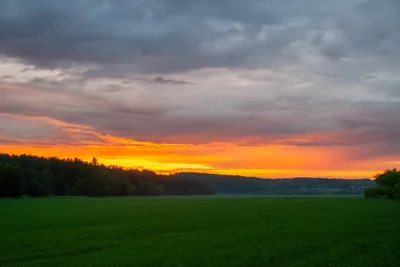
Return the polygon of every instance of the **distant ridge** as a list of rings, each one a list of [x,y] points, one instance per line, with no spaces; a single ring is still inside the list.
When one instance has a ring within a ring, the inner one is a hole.
[[[368,179],[355,179],[329,178],[315,177],[317,178],[305,177],[281,178],[267,178],[251,177],[236,175],[226,175],[188,172],[182,172],[175,175],[192,179],[204,182],[213,187],[217,194],[260,195],[363,195],[365,188],[375,185],[375,181]]]

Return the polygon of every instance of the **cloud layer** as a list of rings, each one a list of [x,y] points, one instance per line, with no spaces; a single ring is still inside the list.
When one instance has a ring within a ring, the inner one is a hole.
[[[379,1],[371,0],[342,0],[325,2],[316,0],[182,1],[178,0],[114,1],[99,0],[54,2],[49,0],[28,1],[16,0],[3,0],[0,6],[0,144],[29,142],[75,145],[91,141],[106,142],[101,137],[107,135],[144,142],[198,145],[229,144],[246,147],[280,146],[297,148],[299,152],[326,151],[335,160],[342,158],[354,163],[366,160],[380,164],[384,161],[399,161],[400,111],[400,16],[400,3],[396,0]],[[234,159],[217,166],[234,166]],[[266,168],[261,164],[252,168]]]

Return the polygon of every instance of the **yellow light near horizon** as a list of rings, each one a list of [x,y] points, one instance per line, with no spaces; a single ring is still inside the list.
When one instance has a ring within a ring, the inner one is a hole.
[[[190,169],[201,170],[209,170],[213,169],[209,166],[200,164],[180,163],[160,162],[154,161],[150,159],[136,158],[103,158],[99,157],[101,158],[97,158],[98,161],[106,165],[116,165],[125,167],[130,168],[150,169],[156,172],[158,171],[165,172],[176,170],[186,170]],[[85,158],[86,162],[91,160],[89,158]]]

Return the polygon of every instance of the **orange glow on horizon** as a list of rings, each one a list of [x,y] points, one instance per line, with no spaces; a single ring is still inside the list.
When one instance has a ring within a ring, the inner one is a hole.
[[[392,158],[363,160],[349,154],[343,146],[310,146],[278,145],[283,140],[279,140],[274,144],[253,144],[248,140],[233,140],[202,144],[188,144],[141,142],[109,135],[103,135],[96,132],[89,126],[70,124],[47,117],[29,117],[18,115],[12,115],[17,118],[37,120],[55,127],[56,133],[37,141],[16,139],[12,142],[0,144],[0,153],[17,154],[28,154],[47,157],[56,156],[60,158],[78,158],[89,161],[95,156],[101,164],[150,169],[158,173],[191,172],[196,172],[265,177],[319,177],[342,178],[368,178],[385,169],[393,167],[398,160]],[[338,138],[338,133],[330,134],[314,133],[316,134],[293,137],[292,140],[301,140],[305,141]]]
[[[48,146],[22,145],[0,145],[0,152],[12,154],[29,154],[47,157],[72,158],[76,157],[89,162],[95,156],[101,164],[110,165],[117,165],[126,167],[150,169],[161,174],[180,172],[196,172],[235,175],[253,176],[269,178],[300,177],[358,178],[370,178],[383,168],[361,170],[329,169],[327,164],[314,159],[308,161],[306,157],[298,157],[296,149],[282,148],[275,149],[270,147],[240,147],[232,145],[217,144],[196,146],[184,145],[161,144],[143,143],[141,148],[110,145],[94,146],[72,146],[58,145]],[[268,164],[262,163],[269,161],[269,154],[273,157],[291,150],[293,151],[284,158],[275,158]],[[215,156],[209,156],[217,148],[223,151],[215,152]],[[310,156],[318,154],[310,151]]]

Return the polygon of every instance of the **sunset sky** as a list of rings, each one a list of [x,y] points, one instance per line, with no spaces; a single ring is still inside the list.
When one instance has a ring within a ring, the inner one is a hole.
[[[191,171],[273,177],[315,176],[334,177],[370,177],[379,171],[400,166],[400,0],[245,0],[71,0],[65,1],[43,0],[0,0],[0,152],[43,156],[76,157],[86,160],[96,157],[101,163],[153,169],[161,173]]]

